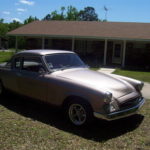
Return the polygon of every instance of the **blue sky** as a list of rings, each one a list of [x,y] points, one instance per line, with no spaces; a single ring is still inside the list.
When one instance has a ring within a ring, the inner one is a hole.
[[[94,7],[99,16],[100,19],[105,19],[105,14],[104,7],[105,5],[108,9],[108,13],[107,17],[108,21],[123,22],[150,22],[150,0],[0,0],[1,1],[0,6],[0,18],[4,18],[5,22],[9,22],[13,20],[24,21],[24,18],[25,19],[31,15],[41,19],[47,14],[55,10],[59,10],[61,6],[67,6],[71,5],[75,7],[79,10],[84,8],[85,7],[90,6]]]

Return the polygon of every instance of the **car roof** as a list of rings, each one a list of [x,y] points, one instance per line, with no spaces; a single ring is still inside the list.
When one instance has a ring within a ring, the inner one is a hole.
[[[50,49],[48,50],[42,49],[38,49],[40,50],[25,50],[17,53],[16,55],[28,54],[39,55],[45,55],[52,54],[65,53],[73,53],[75,52],[64,50],[54,50]]]

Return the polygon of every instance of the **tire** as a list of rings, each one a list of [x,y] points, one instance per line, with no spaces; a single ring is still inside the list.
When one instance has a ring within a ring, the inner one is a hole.
[[[87,125],[92,122],[94,117],[93,116],[93,111],[89,103],[82,99],[75,99],[73,100],[68,103],[67,112],[67,116],[69,120],[73,125],[78,126],[83,126]]]

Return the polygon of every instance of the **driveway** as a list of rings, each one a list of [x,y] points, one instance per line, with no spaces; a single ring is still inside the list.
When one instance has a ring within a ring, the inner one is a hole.
[[[144,98],[146,99],[150,99],[150,83],[146,83],[145,81],[144,86],[142,92]]]

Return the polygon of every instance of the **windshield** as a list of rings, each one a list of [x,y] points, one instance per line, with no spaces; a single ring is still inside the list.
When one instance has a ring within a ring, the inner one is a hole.
[[[50,70],[54,71],[67,69],[71,68],[86,67],[86,66],[82,61],[76,54],[70,53],[62,53],[58,54],[54,54],[45,56],[45,59],[48,66]]]

